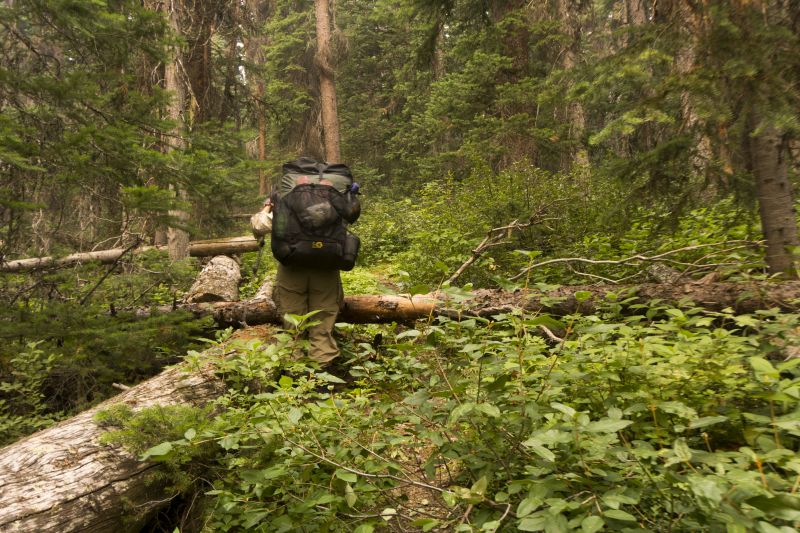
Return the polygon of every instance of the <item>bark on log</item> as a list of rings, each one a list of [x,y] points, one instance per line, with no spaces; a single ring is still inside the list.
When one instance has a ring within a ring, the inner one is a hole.
[[[238,286],[241,279],[239,263],[234,259],[225,255],[212,258],[199,274],[186,296],[185,301],[192,303],[220,301],[229,301],[234,302],[239,300]]]
[[[116,262],[127,248],[116,248],[114,249],[92,252],[76,253],[61,258],[51,256],[16,260],[0,263],[0,272],[20,272],[51,267],[60,267],[83,263],[96,262],[106,264]],[[189,255],[194,257],[239,254],[258,250],[258,242],[251,236],[238,237],[197,241],[192,241],[189,245]],[[162,252],[167,252],[167,246],[145,246],[132,251],[133,255],[147,251],[156,250]]]
[[[258,251],[259,247],[258,241],[253,236],[242,236],[239,237],[194,241],[190,243],[189,255],[193,257],[205,256],[228,255],[243,254],[241,253]]]
[[[16,260],[0,263],[0,272],[18,272],[39,269],[49,267],[60,267],[75,264],[94,262],[104,263],[102,264],[112,263],[121,257],[126,248],[114,248],[116,249],[71,254],[61,258],[49,256]],[[131,252],[135,254],[153,250],[162,251],[166,252],[167,246],[146,246],[137,249]]]
[[[137,531],[140,524],[130,521],[135,517],[145,518],[152,510],[165,503],[158,486],[147,484],[146,476],[159,465],[139,461],[123,449],[100,444],[99,437],[106,431],[95,424],[93,418],[97,412],[114,404],[125,403],[135,410],[155,405],[204,404],[220,395],[226,389],[209,368],[189,375],[182,366],[176,366],[74,417],[0,449],[0,531],[27,533]],[[135,516],[131,516],[131,506],[135,506]]]
[[[364,323],[408,322],[438,314],[453,316],[488,316],[517,309],[561,316],[576,312],[589,313],[596,311],[601,303],[608,300],[625,301],[629,304],[644,304],[653,300],[659,300],[673,304],[693,304],[711,311],[720,311],[729,307],[740,313],[748,313],[761,309],[777,308],[786,311],[793,311],[800,308],[800,282],[768,283],[731,283],[720,282],[707,284],[691,283],[682,285],[646,284],[635,286],[565,286],[549,292],[527,291],[508,292],[496,290],[480,290],[473,292],[471,297],[457,305],[443,296],[429,295],[402,296],[384,295],[347,296],[337,320],[344,322]],[[269,296],[242,302],[223,302],[184,304],[178,307],[199,316],[211,315],[220,326],[238,327],[268,323],[279,324],[282,320]],[[173,308],[165,306],[158,312],[169,312]],[[141,313],[145,315],[150,312],[146,310]]]

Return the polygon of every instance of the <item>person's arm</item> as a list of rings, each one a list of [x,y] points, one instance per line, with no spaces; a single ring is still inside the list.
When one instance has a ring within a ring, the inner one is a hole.
[[[356,222],[360,215],[361,211],[360,201],[358,199],[359,186],[354,183],[346,193],[336,195],[334,201],[332,202],[339,215],[349,224]]]

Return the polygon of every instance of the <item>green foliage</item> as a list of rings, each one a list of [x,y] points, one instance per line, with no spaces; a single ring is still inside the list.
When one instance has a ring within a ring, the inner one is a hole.
[[[139,255],[130,267],[138,270],[127,274],[108,277],[101,285],[97,285],[109,267],[94,265],[42,274],[33,282],[24,276],[4,277],[4,301],[0,311],[0,389],[0,441],[7,443],[99,402],[116,393],[113,383],[133,385],[157,373],[166,365],[174,362],[196,343],[193,338],[211,325],[210,319],[196,319],[184,312],[153,313],[148,317],[140,317],[130,311],[171,303],[182,295],[196,275],[196,265],[193,261],[169,263],[163,254]],[[81,303],[93,289],[92,298]]]
[[[51,353],[46,353],[38,347],[41,342],[30,342],[15,355],[9,358],[6,365],[0,366],[0,375],[7,374],[7,378],[0,381],[0,446],[8,444],[19,438],[51,424],[60,418],[61,413],[54,412],[48,408],[45,386],[45,382],[51,375],[62,356]]]
[[[372,272],[361,267],[357,267],[349,272],[341,272],[342,286],[345,294],[377,294],[386,291],[386,288],[381,282],[380,278]]]
[[[784,360],[783,348],[797,342],[798,315],[766,311],[748,315],[657,305],[627,307],[611,298],[601,314],[558,319],[514,313],[495,316],[493,321],[438,319],[411,329],[387,328],[382,346],[357,341],[349,368],[349,389],[335,376],[286,362],[295,345],[292,332],[276,334],[274,343],[239,345],[231,359],[212,358],[231,389],[216,403],[216,418],[181,414],[167,438],[139,438],[133,429],[144,426],[142,420],[126,425],[136,451],[150,460],[184,464],[201,455],[210,470],[198,475],[213,485],[206,493],[206,523],[209,530],[305,531],[380,530],[384,525],[460,531],[583,531],[640,529],[654,531],[789,531],[800,518],[793,489],[799,470],[797,419],[800,384],[797,359]],[[544,326],[564,338],[555,342],[539,334]]]
[[[497,175],[485,166],[462,178],[452,177],[427,183],[412,195],[396,201],[365,199],[364,213],[356,230],[362,239],[363,261],[367,264],[390,263],[398,270],[407,272],[410,284],[424,283],[434,286],[446,279],[462,264],[491,229],[505,227],[515,220],[524,223],[535,216],[535,223],[522,231],[511,231],[501,244],[489,250],[462,278],[459,283],[471,282],[484,286],[497,277],[516,273],[524,264],[514,250],[519,248],[542,250],[555,254],[567,250],[582,237],[590,239],[599,228],[612,229],[603,214],[618,194],[612,189],[589,183],[579,172],[568,176],[561,174],[555,175],[527,164],[519,164]]]
[[[560,257],[575,257],[601,261],[618,261],[639,255],[652,258],[658,256],[663,265],[688,281],[713,272],[721,279],[750,279],[764,277],[766,270],[755,213],[728,200],[710,206],[690,211],[673,221],[668,213],[658,216],[651,210],[642,210],[631,218],[628,227],[610,231],[588,233],[581,239],[569,243],[553,255]],[[647,271],[657,262],[633,260],[623,264],[558,263],[537,268],[530,274],[535,281],[563,284],[578,284],[599,280],[621,280],[626,283],[652,281]],[[536,257],[534,261],[545,262],[546,258]]]

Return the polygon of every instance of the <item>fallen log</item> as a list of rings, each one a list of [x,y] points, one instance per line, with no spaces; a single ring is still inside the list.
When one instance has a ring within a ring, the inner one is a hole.
[[[239,263],[231,257],[222,255],[211,259],[201,271],[184,299],[187,302],[193,303],[219,301],[239,301],[238,285],[241,279]]]
[[[22,259],[4,262],[0,262],[0,272],[20,272],[45,268],[59,267],[94,262],[109,264],[118,260],[125,252],[127,248],[114,248],[116,249],[71,254],[63,257],[56,257],[52,256]],[[193,257],[240,254],[259,250],[258,242],[251,236],[194,241],[189,243],[189,254]],[[145,246],[134,249],[131,253],[138,254],[153,250],[166,253],[167,246]]]
[[[193,257],[224,255],[235,255],[259,250],[259,242],[252,236],[242,236],[239,237],[215,239],[190,242],[189,255]]]
[[[27,533],[138,531],[139,524],[134,519],[145,519],[151,511],[165,503],[160,487],[147,483],[147,477],[159,465],[140,461],[122,448],[100,444],[99,439],[105,431],[92,420],[100,410],[115,404],[125,404],[136,410],[157,405],[165,406],[181,404],[202,405],[219,396],[226,388],[209,367],[189,374],[183,365],[179,365],[135,386],[83,413],[0,449],[0,531]],[[131,516],[131,507],[136,509],[135,516]]]
[[[628,305],[659,301],[673,305],[695,305],[711,311],[720,311],[728,307],[739,313],[750,313],[760,309],[777,308],[784,311],[793,311],[800,308],[800,281],[776,283],[763,282],[741,283],[690,283],[682,285],[646,284],[635,286],[565,286],[546,292],[532,290],[511,292],[496,290],[478,290],[457,304],[445,294],[405,296],[399,295],[369,295],[347,296],[338,318],[342,322],[365,323],[409,322],[439,314],[454,316],[489,316],[517,309],[560,316],[578,312],[591,314],[610,301],[623,301]],[[240,302],[187,303],[178,305],[177,309],[188,310],[198,317],[211,315],[220,326],[238,327],[268,323],[279,324],[281,319],[271,299],[263,294],[262,297]],[[163,306],[157,312],[168,312],[174,309],[170,306]],[[150,310],[139,310],[142,316],[149,315]]]

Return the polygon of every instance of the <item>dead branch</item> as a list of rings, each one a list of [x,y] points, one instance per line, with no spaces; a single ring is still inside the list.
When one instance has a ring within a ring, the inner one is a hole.
[[[472,252],[471,257],[461,265],[446,282],[452,285],[460,276],[470,266],[487,250],[494,247],[510,243],[505,239],[509,239],[515,231],[519,231],[527,228],[533,225],[541,224],[554,218],[548,218],[544,216],[547,211],[553,204],[564,201],[566,199],[558,199],[539,208],[535,213],[531,214],[526,222],[521,223],[516,219],[505,226],[494,228],[488,231],[486,236],[483,240]]]
[[[533,270],[543,266],[562,263],[583,263],[597,265],[621,265],[633,263],[650,262],[659,262],[669,263],[674,265],[697,266],[697,262],[693,263],[683,263],[671,259],[668,257],[683,252],[718,246],[722,246],[734,244],[740,245],[726,250],[719,251],[714,255],[735,249],[756,246],[764,246],[764,241],[733,240],[716,243],[711,243],[689,246],[672,250],[651,256],[647,256],[642,254],[636,254],[622,259],[614,260],[596,260],[579,257],[559,258],[552,259],[532,264],[525,268],[518,274],[509,279],[516,280],[526,275]],[[710,253],[703,257],[710,257]]]

